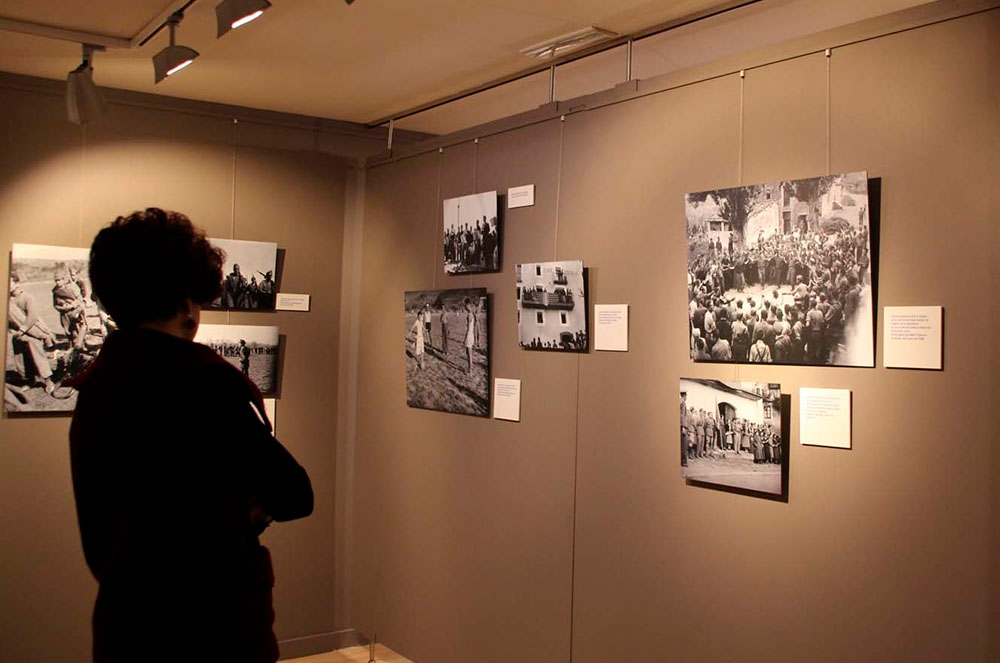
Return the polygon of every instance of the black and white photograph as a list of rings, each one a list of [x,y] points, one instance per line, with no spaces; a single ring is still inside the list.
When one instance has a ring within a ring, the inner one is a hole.
[[[781,496],[783,488],[783,446],[780,385],[743,381],[725,381],[706,379],[682,378],[680,382],[680,431],[682,476],[686,480]]]
[[[583,352],[588,350],[587,305],[585,291],[585,278],[583,262],[579,260],[519,264],[515,267],[519,336],[519,346],[526,349]]]
[[[265,396],[275,395],[278,382],[279,327],[272,326],[200,324],[194,340],[211,348],[250,379]]]
[[[226,256],[223,268],[223,288],[221,296],[210,305],[211,309],[226,310],[274,310],[276,288],[275,279],[277,243],[209,238],[211,244],[223,250]]]
[[[498,212],[498,191],[481,193],[443,200],[444,230],[443,240],[444,248],[444,267],[447,274],[484,273],[500,271],[501,230]]]
[[[690,357],[697,362],[764,363],[874,367],[873,292],[870,215],[867,172],[849,173],[686,194],[687,241]]]
[[[88,273],[89,249],[25,244],[14,244],[12,248],[8,306],[8,327],[5,360],[4,407],[7,412],[69,412],[75,408],[76,391],[62,383],[81,372],[96,357],[109,333],[117,327],[94,299]]]
[[[407,404],[411,407],[478,416],[489,416],[490,387],[489,368],[489,325],[487,291],[484,287],[446,290],[404,292],[406,380]]]

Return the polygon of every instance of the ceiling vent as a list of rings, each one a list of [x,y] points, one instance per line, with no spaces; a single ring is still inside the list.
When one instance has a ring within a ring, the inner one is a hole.
[[[592,26],[576,31],[519,50],[522,54],[542,60],[552,59],[572,51],[616,37],[617,33]]]

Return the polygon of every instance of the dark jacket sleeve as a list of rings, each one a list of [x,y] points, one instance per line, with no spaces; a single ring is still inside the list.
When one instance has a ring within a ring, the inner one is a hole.
[[[257,419],[251,405],[247,403],[247,417],[251,417],[247,439],[248,462],[247,467],[249,488],[265,513],[277,521],[286,521],[305,517],[312,514],[314,499],[310,480],[305,470],[278,440],[273,437],[265,425]]]
[[[205,396],[204,402],[209,411],[215,410],[215,416],[206,416],[218,429],[218,436],[228,441],[219,451],[226,455],[220,462],[226,463],[240,475],[240,481],[249,493],[252,500],[269,516],[277,521],[285,521],[306,517],[312,513],[314,500],[311,483],[306,471],[277,439],[259,417],[247,390],[244,376],[227,365],[212,371],[206,380],[215,395],[215,399]]]

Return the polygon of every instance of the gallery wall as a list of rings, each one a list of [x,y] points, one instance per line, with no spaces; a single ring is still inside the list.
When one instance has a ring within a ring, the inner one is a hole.
[[[1000,12],[992,2],[947,2],[912,10],[583,100],[446,138],[370,166],[366,174],[352,581],[355,625],[418,663],[645,660],[904,663],[940,661],[985,662],[1000,659],[997,408],[998,245]],[[688,355],[684,194],[695,191],[865,169],[881,186],[875,369],[693,364]],[[679,466],[678,378],[682,377],[778,382],[791,399],[788,500],[783,503],[683,484]],[[405,383],[403,291],[477,286],[490,289],[492,375],[522,380],[521,421],[516,423],[407,408]],[[548,353],[518,349],[514,279],[515,263],[580,258],[589,269],[589,304],[630,304],[630,352]],[[443,198],[534,183],[535,206],[504,211],[503,268],[497,275],[444,276],[441,247]],[[881,306],[942,305],[946,313],[943,372],[882,368]],[[798,389],[807,386],[851,389],[853,393],[853,450],[802,447],[798,438]]]
[[[0,243],[7,252],[13,242],[87,247],[97,230],[119,215],[152,205],[183,212],[214,237],[277,242],[279,249],[278,290],[312,295],[309,313],[204,312],[203,322],[280,326],[282,369],[277,404],[277,435],[310,473],[316,498],[312,517],[271,527],[261,539],[272,550],[276,571],[276,632],[286,655],[310,653],[334,646],[329,634],[343,626],[344,615],[336,616],[334,455],[337,418],[342,251],[347,190],[354,162],[329,153],[340,149],[354,158],[367,139],[367,154],[378,150],[382,140],[345,137],[272,121],[235,121],[222,109],[142,98],[142,103],[112,103],[108,117],[83,129],[66,121],[62,86],[23,77],[7,77],[0,86],[0,152]],[[4,416],[0,423],[0,528],[3,532],[0,583],[0,661],[90,661],[90,616],[97,587],[86,568],[79,540],[69,467],[67,416]],[[183,513],[178,523],[163,523],[173,536],[184,537]],[[6,284],[8,259],[0,267]]]

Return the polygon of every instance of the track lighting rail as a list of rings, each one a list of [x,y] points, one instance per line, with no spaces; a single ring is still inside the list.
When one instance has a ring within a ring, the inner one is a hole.
[[[4,30],[72,42],[93,44],[116,49],[130,49],[142,46],[165,26],[172,15],[178,12],[182,12],[194,4],[198,0],[174,0],[171,4],[156,16],[131,38],[126,38],[74,30],[48,25],[23,21],[0,17],[0,30]]]

